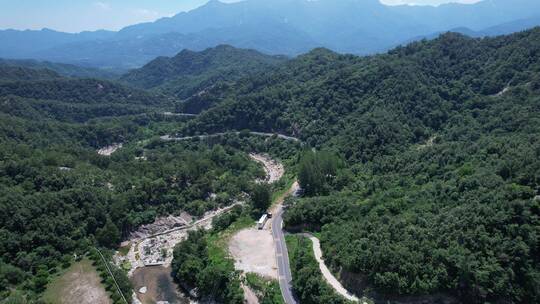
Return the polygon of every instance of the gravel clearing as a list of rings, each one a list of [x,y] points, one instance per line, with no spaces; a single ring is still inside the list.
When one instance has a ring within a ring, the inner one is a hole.
[[[251,228],[242,230],[233,236],[229,243],[229,251],[235,261],[235,268],[246,273],[255,273],[271,279],[278,279],[273,238],[269,229],[259,230],[255,228]]]

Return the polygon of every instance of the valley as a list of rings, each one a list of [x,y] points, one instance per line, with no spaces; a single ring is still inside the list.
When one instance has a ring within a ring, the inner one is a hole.
[[[0,304],[126,303],[307,304],[421,304],[425,303],[472,304],[539,303],[540,295],[540,27],[521,31],[537,19],[522,8],[533,11],[539,4],[521,0],[511,6],[498,0],[436,6],[388,6],[375,1],[275,1],[275,5],[249,0],[228,4],[212,1],[191,12],[111,32],[62,35],[45,30],[51,41],[39,40],[44,31],[0,31],[0,56],[14,47],[11,38],[20,37],[21,54],[30,33],[43,47],[35,52],[58,51],[63,63],[8,59],[0,61]],[[373,24],[392,19],[387,30],[368,48],[375,32]],[[412,41],[375,55],[408,38],[442,32],[429,39]],[[445,33],[450,26],[471,26],[471,37],[463,34],[467,29]],[[203,25],[195,22],[218,11],[220,18]],[[511,28],[518,31],[492,37],[488,34]],[[417,16],[423,16],[425,29],[420,31]],[[487,18],[503,7],[506,13]],[[71,65],[89,57],[84,66]],[[257,19],[264,10],[269,19]],[[98,40],[100,47],[87,55]],[[285,6],[296,7],[294,15]],[[348,23],[350,31],[339,31]],[[112,44],[117,52],[109,53]]]
[[[124,241],[124,248],[128,248],[126,253],[117,252],[113,259],[118,267],[123,267],[127,265],[128,275],[131,279],[134,287],[134,293],[133,298],[144,304],[148,301],[167,301],[171,303],[177,303],[190,302],[189,298],[178,291],[179,287],[170,275],[174,247],[188,237],[188,232],[203,229],[208,230],[212,229],[212,220],[224,214],[237,207],[242,206],[246,202],[238,201],[226,207],[207,212],[198,219],[194,218],[188,214],[184,213],[177,217],[158,218],[153,224],[144,225],[137,230],[131,233],[130,238]],[[265,254],[274,252],[272,237],[257,239],[258,235],[265,232],[252,228],[246,230],[242,230],[235,235],[229,249],[233,257],[238,257],[239,261],[238,270],[257,273],[263,276],[277,279],[275,272],[275,266],[271,264],[265,268],[264,264],[276,260],[273,256],[262,255],[257,262],[256,252],[241,252],[250,249]],[[265,155],[249,154],[252,159],[262,164],[265,171],[266,183],[270,184],[279,180],[284,174],[283,166],[274,160]],[[268,249],[264,251],[260,242],[266,240]]]

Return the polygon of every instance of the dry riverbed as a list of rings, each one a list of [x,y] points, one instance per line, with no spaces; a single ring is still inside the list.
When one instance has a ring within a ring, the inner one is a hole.
[[[172,261],[174,246],[187,238],[188,231],[199,229],[210,229],[213,218],[228,211],[236,205],[244,203],[238,202],[228,207],[208,212],[200,220],[195,220],[185,212],[178,216],[171,216],[159,218],[152,224],[143,226],[131,234],[129,239],[123,245],[128,248],[122,255],[119,251],[115,256],[116,264],[125,268],[129,268],[128,275],[136,287],[134,298],[136,303],[149,303],[173,300],[184,304],[188,297],[171,291],[176,287],[169,273]],[[247,272],[253,272],[272,279],[277,278],[277,273],[274,244],[269,228],[262,230],[257,230],[253,228],[240,231],[231,238],[230,247],[230,253],[235,259],[237,269]],[[279,180],[284,174],[284,166],[267,156],[258,154],[251,154],[250,157],[263,165],[267,178],[260,182],[272,183]],[[102,153],[114,153],[110,148]]]
[[[254,160],[262,164],[266,173],[266,179],[258,182],[265,182],[271,184],[281,179],[285,172],[284,167],[280,162],[278,162],[266,155],[258,154],[250,154],[250,157]]]

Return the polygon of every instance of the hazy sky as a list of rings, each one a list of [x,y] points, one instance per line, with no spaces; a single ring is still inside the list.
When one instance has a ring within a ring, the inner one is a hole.
[[[19,29],[40,29],[45,27],[61,31],[72,32],[101,29],[117,30],[125,26],[142,22],[153,21],[159,18],[173,15],[179,12],[193,9],[207,2],[209,0],[0,0],[0,29],[12,28]],[[481,0],[380,0],[384,3],[392,5],[401,4],[434,5],[450,2],[473,3]],[[220,0],[224,2],[236,2],[240,0]]]

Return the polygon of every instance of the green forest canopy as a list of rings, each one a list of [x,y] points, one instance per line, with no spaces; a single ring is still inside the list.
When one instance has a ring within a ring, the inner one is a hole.
[[[539,239],[540,231],[540,203],[536,198],[540,189],[540,29],[495,38],[473,39],[451,32],[431,41],[423,41],[394,49],[387,54],[365,57],[338,54],[319,48],[268,71],[209,89],[192,101],[211,108],[189,122],[167,121],[149,113],[175,105],[170,98],[104,81],[61,78],[51,72],[21,70],[1,74],[0,87],[0,223],[0,295],[9,295],[9,288],[23,289],[32,298],[37,298],[47,279],[71,253],[84,250],[98,241],[105,246],[114,246],[106,241],[154,219],[156,215],[185,210],[197,215],[223,202],[208,200],[207,193],[222,193],[222,199],[248,189],[247,180],[252,180],[259,170],[238,150],[225,146],[210,147],[205,143],[169,144],[147,139],[170,132],[173,127],[183,135],[242,129],[285,133],[302,138],[307,147],[325,151],[298,158],[301,179],[314,186],[304,197],[293,201],[285,220],[287,226],[320,232],[325,258],[336,273],[361,275],[377,296],[425,295],[441,292],[469,303],[497,302],[534,303],[540,301]],[[96,155],[95,148],[123,140],[127,146],[108,158]],[[142,140],[150,144],[143,147],[135,143]]]
[[[377,294],[396,295],[423,295],[442,292],[471,303],[481,303],[504,300],[522,303],[537,303],[540,298],[540,274],[539,265],[540,201],[533,199],[540,191],[540,79],[540,29],[494,38],[474,39],[450,32],[432,41],[423,41],[394,49],[387,54],[361,58],[318,49],[285,64],[275,71],[244,79],[224,90],[210,90],[205,97],[215,105],[179,130],[183,134],[211,132],[225,128],[277,132],[298,136],[313,147],[334,151],[344,157],[351,171],[336,174],[354,174],[347,187],[326,191],[326,199],[301,199],[289,212],[286,222],[291,227],[303,226],[322,230],[322,244],[326,258],[335,270],[365,275]],[[326,187],[332,184],[320,179],[320,171],[313,168],[311,177]],[[308,195],[320,194],[308,191]]]

